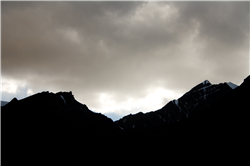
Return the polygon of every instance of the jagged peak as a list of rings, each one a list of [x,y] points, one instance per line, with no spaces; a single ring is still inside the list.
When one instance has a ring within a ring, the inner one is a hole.
[[[213,85],[207,80],[206,80],[202,82],[197,85],[190,90],[189,92],[192,92],[200,89],[208,86]]]
[[[15,97],[9,102],[15,102],[19,100]]]
[[[207,80],[206,80],[201,83],[204,85],[208,84],[211,85],[211,83]]]
[[[55,93],[61,95],[66,95],[73,96],[72,91],[66,92],[65,92],[60,91],[60,92]]]
[[[58,95],[62,95],[63,97],[67,97],[74,98],[74,94],[73,96],[72,91],[66,92],[60,92],[62,91],[55,93]]]
[[[72,95],[72,91],[66,92],[60,92],[62,91],[56,93],[56,95],[57,95],[62,99],[64,104],[66,105],[71,104],[72,105],[76,101],[73,94]]]

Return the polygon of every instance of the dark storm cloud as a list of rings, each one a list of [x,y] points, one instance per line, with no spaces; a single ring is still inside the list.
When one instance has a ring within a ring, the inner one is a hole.
[[[101,107],[99,103],[100,94],[105,93],[110,94],[114,100],[115,104],[119,104],[131,98],[143,98],[148,95],[147,89],[152,86],[164,88],[182,93],[201,81],[208,79],[213,83],[229,81],[239,84],[248,73],[249,53],[249,2],[112,2],[2,2],[2,75],[9,78],[26,81],[28,85],[34,92],[42,90],[56,90],[73,91],[77,99],[86,104],[97,108]],[[164,102],[169,98],[165,97]]]
[[[249,2],[195,2],[191,3],[187,3],[179,8],[183,13],[183,18],[182,19],[187,21],[194,20],[198,21],[200,24],[199,35],[198,40],[204,44],[203,48],[200,53],[200,55],[204,61],[207,61],[213,72],[224,79],[233,78],[237,82],[237,75],[241,75],[238,78],[239,80],[242,75],[246,75],[249,73],[249,8]],[[236,74],[240,72],[241,74]]]
[[[210,53],[214,51],[214,47],[220,50],[217,51],[226,51],[230,52],[233,50],[238,49],[248,44],[249,30],[249,2],[195,2],[191,3],[188,3],[179,8],[183,13],[183,20],[187,21],[194,20],[198,21],[201,25],[199,38],[207,42],[206,48],[206,52]],[[226,54],[222,52],[221,56],[226,56]],[[213,54],[209,57],[213,58]]]

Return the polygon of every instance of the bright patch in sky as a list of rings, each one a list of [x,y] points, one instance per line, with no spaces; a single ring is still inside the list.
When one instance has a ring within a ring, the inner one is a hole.
[[[28,89],[27,94],[29,96],[34,94],[34,92],[30,89]]]
[[[123,111],[130,113],[137,113],[138,111],[142,112],[146,113],[144,112],[154,111],[163,107],[167,102],[178,98],[182,95],[181,93],[177,93],[173,91],[166,89],[162,87],[151,87],[146,90],[146,94],[148,94],[143,98],[137,98],[129,97],[126,101],[120,102],[115,100],[115,97],[111,94],[107,93],[103,93],[99,95],[99,100],[101,107],[96,110],[97,111],[103,113],[115,112],[118,113],[122,111],[125,112]],[[131,110],[136,110],[136,112],[131,112]]]
[[[19,88],[21,87],[25,87],[26,84],[24,83],[26,82],[14,80],[13,79],[9,79],[2,77],[1,80],[2,78],[1,82],[2,80],[2,92],[6,92],[8,93],[15,94],[17,93]]]

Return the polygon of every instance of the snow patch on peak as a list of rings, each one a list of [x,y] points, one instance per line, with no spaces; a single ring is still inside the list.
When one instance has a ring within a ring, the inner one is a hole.
[[[180,109],[178,110],[181,110],[180,106],[177,104],[179,103],[178,98],[177,100],[173,100],[174,104]]]
[[[62,95],[60,95],[60,96],[64,102],[65,106],[66,104],[66,102]]]
[[[212,84],[207,80],[206,80],[202,82],[203,85],[210,84]]]
[[[178,105],[178,99],[173,101],[175,102],[174,103],[177,105]]]
[[[234,89],[239,86],[230,82],[227,82],[227,85],[233,89]]]

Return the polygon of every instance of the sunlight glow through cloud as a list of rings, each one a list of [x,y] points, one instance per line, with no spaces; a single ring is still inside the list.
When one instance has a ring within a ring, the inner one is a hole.
[[[130,110],[136,110],[142,112],[154,111],[161,108],[162,107],[166,104],[167,104],[166,100],[169,101],[179,98],[182,94],[181,93],[177,93],[173,91],[166,89],[162,87],[151,87],[146,90],[147,95],[143,98],[135,98],[131,97],[126,100],[127,101],[120,102],[116,101],[114,97],[111,94],[107,93],[103,93],[99,95],[99,100],[101,107],[102,108],[98,108],[98,112],[105,113],[114,112],[118,112],[121,110],[126,111],[131,114]],[[135,113],[137,112],[132,112]]]
[[[27,84],[23,81],[19,81],[15,80],[2,77],[1,80],[2,78],[1,82],[2,80],[2,92],[6,92],[12,94],[16,94],[18,91],[20,87],[25,87],[26,85]]]

